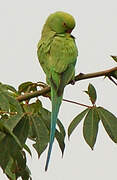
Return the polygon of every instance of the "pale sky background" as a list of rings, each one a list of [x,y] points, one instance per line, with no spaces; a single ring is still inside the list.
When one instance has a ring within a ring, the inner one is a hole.
[[[117,0],[76,0],[78,1],[72,0],[71,1],[65,0],[41,0],[43,1],[35,0],[0,0],[0,60],[1,64],[0,73],[0,81],[16,87],[23,82],[28,81],[36,82],[39,81],[45,81],[45,76],[38,62],[36,52],[36,47],[41,34],[42,27],[46,19],[49,14],[59,10],[65,11],[72,14],[75,18],[77,26],[72,33],[76,37],[76,41],[79,51],[79,55],[76,67],[76,74],[81,72],[84,73],[94,72],[111,68],[117,65],[109,56],[112,55],[117,55]],[[49,166],[48,172],[45,173],[44,168],[47,155],[47,150],[42,155],[39,160],[36,153],[32,148],[33,156],[32,160],[28,154],[28,165],[31,170],[33,180],[72,180],[70,179],[78,180],[97,180],[101,179],[106,180],[113,180],[117,179],[117,145],[112,142],[103,128],[100,122],[98,137],[93,152],[83,139],[82,130],[82,122],[72,135],[70,141],[66,138],[66,147],[63,159],[61,157],[61,153],[57,143],[55,141]],[[117,87],[108,80],[103,78],[97,78],[95,79],[86,80],[75,83],[75,86],[69,86],[65,88],[64,98],[76,101],[85,104],[89,104],[89,98],[83,91],[87,89],[89,81],[97,88],[98,96],[97,105],[100,105],[108,109],[116,115],[117,115],[116,100],[116,95]],[[61,107],[59,117],[67,130],[67,128],[71,121],[78,113],[84,109],[82,107],[67,103],[64,102]],[[51,106],[49,101],[43,98],[43,105],[47,108],[51,110]],[[1,169],[0,174],[0,180],[7,180],[6,176],[4,176]]]

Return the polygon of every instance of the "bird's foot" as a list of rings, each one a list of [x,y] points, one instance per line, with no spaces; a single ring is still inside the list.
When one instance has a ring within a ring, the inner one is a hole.
[[[75,85],[75,80],[72,80],[71,83],[71,85]]]

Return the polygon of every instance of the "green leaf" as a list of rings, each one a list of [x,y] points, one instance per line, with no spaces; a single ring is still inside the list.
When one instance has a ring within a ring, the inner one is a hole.
[[[88,94],[93,105],[94,104],[95,104],[97,98],[97,94],[95,89],[93,85],[91,84],[89,84],[88,89]]]
[[[14,133],[18,138],[22,145],[24,145],[27,139],[29,130],[29,119],[27,115],[23,116],[22,118],[16,126],[13,131]]]
[[[30,155],[32,158],[32,154],[31,151],[27,145],[25,144],[24,143],[23,147]]]
[[[3,117],[1,120],[1,121],[4,125],[5,126],[11,130],[12,131],[21,119],[22,119],[23,115],[19,114],[11,116],[7,119],[6,120],[5,122]]]
[[[8,118],[4,120],[4,119],[3,115],[1,121],[3,122],[6,127],[7,127],[12,131],[17,124],[21,119],[23,117],[23,113],[22,108],[18,101],[14,98],[10,96],[7,96],[7,99],[9,103],[10,108],[10,112],[12,112],[13,113],[14,111],[14,115],[12,115],[8,116]]]
[[[87,143],[91,148],[93,151],[94,144],[95,144],[98,131],[98,127],[99,121],[100,120],[98,114],[96,110],[98,109],[96,107],[92,107],[88,112],[84,120],[83,129],[83,134],[84,138]]]
[[[17,145],[15,146],[13,139],[10,137],[8,137],[4,139],[8,140],[5,142],[7,142],[9,146],[7,147],[9,148],[8,151],[9,157],[10,155],[9,161],[7,165],[5,170],[7,170],[7,176],[10,177],[14,174],[15,174],[17,180],[18,177],[22,177],[22,179],[27,180],[26,179],[28,180],[30,175],[30,171],[29,171],[27,166],[26,165],[26,156],[24,151],[19,150],[18,146]],[[11,172],[14,172],[12,175]],[[24,179],[24,177],[28,177],[26,178]],[[9,172],[8,170],[9,167]],[[13,147],[15,148],[12,148]]]
[[[15,135],[12,135],[7,134],[3,139],[4,140],[0,141],[0,148],[1,146],[0,151],[0,166],[2,167],[3,171],[5,170],[7,166],[9,161],[11,158],[11,156],[14,160],[14,156],[16,160],[17,159],[17,155],[21,150],[21,145],[19,141],[18,143],[18,140]],[[15,139],[14,137],[15,136]]]
[[[18,101],[15,99],[16,98],[12,96],[11,93],[10,94],[6,86],[1,84],[0,85],[0,104],[1,112],[2,114],[0,120],[1,118],[1,122],[5,125],[3,126],[7,127],[11,132],[13,129],[17,124],[20,120],[22,118],[23,114],[22,108]]]
[[[56,129],[55,136],[56,138],[62,153],[62,157],[63,156],[65,147],[64,138],[63,134],[60,133],[62,132],[60,132],[57,130]]]
[[[114,71],[110,73],[110,76],[115,77],[113,78],[117,79],[117,71]]]
[[[73,119],[68,128],[68,137],[70,137],[70,136],[74,130],[78,125],[80,122],[84,117],[88,111],[89,109],[88,108],[86,109],[79,114]]]
[[[0,106],[1,110],[8,112],[9,112],[10,106],[7,98],[4,93],[0,91]]]
[[[31,104],[26,105],[22,106],[24,107],[25,112],[27,112],[30,119],[30,128],[29,135],[28,137],[34,141],[35,141],[34,147],[38,153],[38,155],[39,157],[46,148],[49,142],[50,136],[50,131],[51,117],[51,113],[46,109],[42,107],[42,103],[38,100],[36,102]],[[60,120],[57,121],[58,127],[60,129],[56,130],[55,136],[58,142],[60,148],[62,152],[63,153],[65,145],[64,143],[65,135],[65,130]]]
[[[25,143],[27,139],[29,130],[29,119],[27,115],[23,116],[22,118],[16,126],[13,131],[16,136],[17,136],[21,143],[24,149],[32,156],[31,152],[29,148]]]
[[[32,180],[31,175],[30,177],[31,173],[28,167],[26,166],[24,170],[21,175],[22,179],[23,180],[30,180],[28,179]]]
[[[112,60],[116,60],[114,61],[117,62],[117,56],[112,56],[112,55],[110,56],[114,59]]]
[[[59,128],[60,131],[59,132],[56,128],[55,136],[56,140],[57,140],[62,153],[62,155],[63,155],[65,147],[65,142],[64,144],[65,136],[65,130],[61,122],[59,121],[61,120],[57,120],[57,124]],[[41,110],[40,108],[41,117],[43,120],[45,124],[48,129],[48,133],[50,134],[51,119],[51,114],[47,109],[43,108]]]
[[[5,138],[1,141],[0,142],[0,148],[1,146],[0,151],[0,165],[3,170],[3,172],[6,168],[10,158],[9,147],[10,149],[8,140],[5,135]]]
[[[22,108],[19,102],[13,97],[8,95],[7,98],[9,102],[10,106],[11,113],[12,112],[16,112],[20,114],[23,114]]]
[[[114,116],[116,115],[114,115],[110,112],[102,107],[98,107],[98,109],[97,107],[98,113],[105,129],[108,134],[112,140],[113,141],[116,143],[117,143],[117,117]]]
[[[35,84],[33,83],[29,81],[30,82],[25,82],[21,84],[18,88],[18,92],[20,93],[24,92],[23,93],[34,91],[38,90],[37,89],[37,87],[33,85]]]
[[[17,178],[20,177],[22,177],[25,171],[26,167],[26,157],[25,152],[21,151],[22,152],[18,151],[13,157],[15,161],[15,158],[17,163],[15,163],[15,173]]]
[[[49,136],[47,128],[44,123],[42,119],[37,115],[33,116],[31,116],[30,119],[31,126],[30,129],[30,134],[29,138],[33,138],[31,139],[36,141],[36,144],[33,145],[36,150],[37,150],[39,158],[41,154],[46,148],[49,140]]]
[[[58,118],[57,122],[58,128],[59,126],[59,132],[56,128],[56,131],[55,136],[57,140],[62,153],[62,155],[65,147],[64,139],[65,141],[65,134],[66,136],[64,127]],[[46,126],[48,130],[48,134],[50,134],[51,119],[51,112],[50,112],[46,109],[42,107],[42,103],[41,105],[39,101],[39,106],[38,110],[39,108],[39,113],[40,117]],[[49,143],[49,140],[48,141]]]
[[[22,149],[22,146],[18,138],[17,139],[17,135],[16,137],[15,135],[6,125],[1,122],[0,123],[0,129],[1,131],[6,133],[7,134],[11,135],[13,139],[14,139],[16,144]]]
[[[66,133],[63,125],[59,119],[58,118],[57,124],[61,133],[65,139],[65,137]]]
[[[17,90],[12,86],[7,84],[3,84],[3,87],[12,92],[17,94]]]
[[[25,126],[29,126],[28,120],[25,118],[23,118],[12,131],[1,121],[0,122],[0,130],[4,132],[4,135],[0,142],[0,166],[1,166],[3,170],[10,179],[14,179],[14,180],[23,175],[26,170],[26,161],[25,152],[24,152],[21,150],[25,147],[21,145],[24,144],[26,140],[28,133],[28,127]]]
[[[14,172],[12,170],[13,163],[13,159],[11,158],[10,158],[5,170],[5,174],[7,175],[9,179],[16,180],[16,176]]]

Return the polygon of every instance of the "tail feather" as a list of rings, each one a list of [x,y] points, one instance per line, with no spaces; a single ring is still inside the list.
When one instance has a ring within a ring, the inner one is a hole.
[[[50,138],[50,142],[48,152],[47,158],[46,162],[45,171],[47,171],[50,158],[51,153],[54,140],[56,127],[57,120],[59,109],[61,104],[62,96],[58,96],[56,90],[52,88],[51,89],[51,94],[52,106],[51,121],[51,125]]]

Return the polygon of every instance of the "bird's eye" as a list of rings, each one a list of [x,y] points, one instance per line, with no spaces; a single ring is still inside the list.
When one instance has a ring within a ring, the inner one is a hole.
[[[64,21],[63,25],[66,27],[66,23]]]

